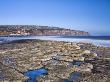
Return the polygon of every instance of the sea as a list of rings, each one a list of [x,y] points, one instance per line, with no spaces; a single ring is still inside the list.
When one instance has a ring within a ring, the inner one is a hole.
[[[0,43],[2,43],[16,40],[31,39],[47,40],[58,41],[73,42],[80,42],[87,43],[91,43],[97,46],[110,47],[110,36],[0,36]]]

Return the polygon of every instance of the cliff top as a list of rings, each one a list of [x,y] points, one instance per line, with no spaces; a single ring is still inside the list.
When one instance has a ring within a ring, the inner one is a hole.
[[[32,25],[0,25],[0,30],[5,29],[15,29],[19,28],[28,29],[34,29],[47,30],[71,30],[71,29],[63,28],[51,26],[46,26]],[[74,30],[72,29],[72,31],[84,32],[86,31]]]

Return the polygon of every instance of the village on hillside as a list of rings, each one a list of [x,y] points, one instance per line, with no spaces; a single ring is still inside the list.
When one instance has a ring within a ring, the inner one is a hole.
[[[51,36],[86,36],[91,35],[87,32],[76,30],[67,29],[63,28],[55,27],[43,26],[29,25],[0,25],[0,35],[2,36],[7,35],[5,36],[12,35],[36,35]]]

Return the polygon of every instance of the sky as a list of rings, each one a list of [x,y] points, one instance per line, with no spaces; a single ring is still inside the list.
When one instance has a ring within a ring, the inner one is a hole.
[[[89,32],[92,35],[110,35],[110,0],[0,0],[0,24],[3,25],[12,25],[10,24],[17,25],[35,25],[52,26],[67,28],[75,30],[80,30]]]

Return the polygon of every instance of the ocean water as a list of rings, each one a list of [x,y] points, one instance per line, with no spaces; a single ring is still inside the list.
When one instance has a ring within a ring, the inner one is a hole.
[[[7,36],[9,37],[0,37],[0,43],[10,41],[16,40],[29,39],[33,39],[48,40],[59,41],[74,42],[80,42],[87,43],[91,43],[98,46],[110,47],[110,36],[9,36],[11,37]]]

